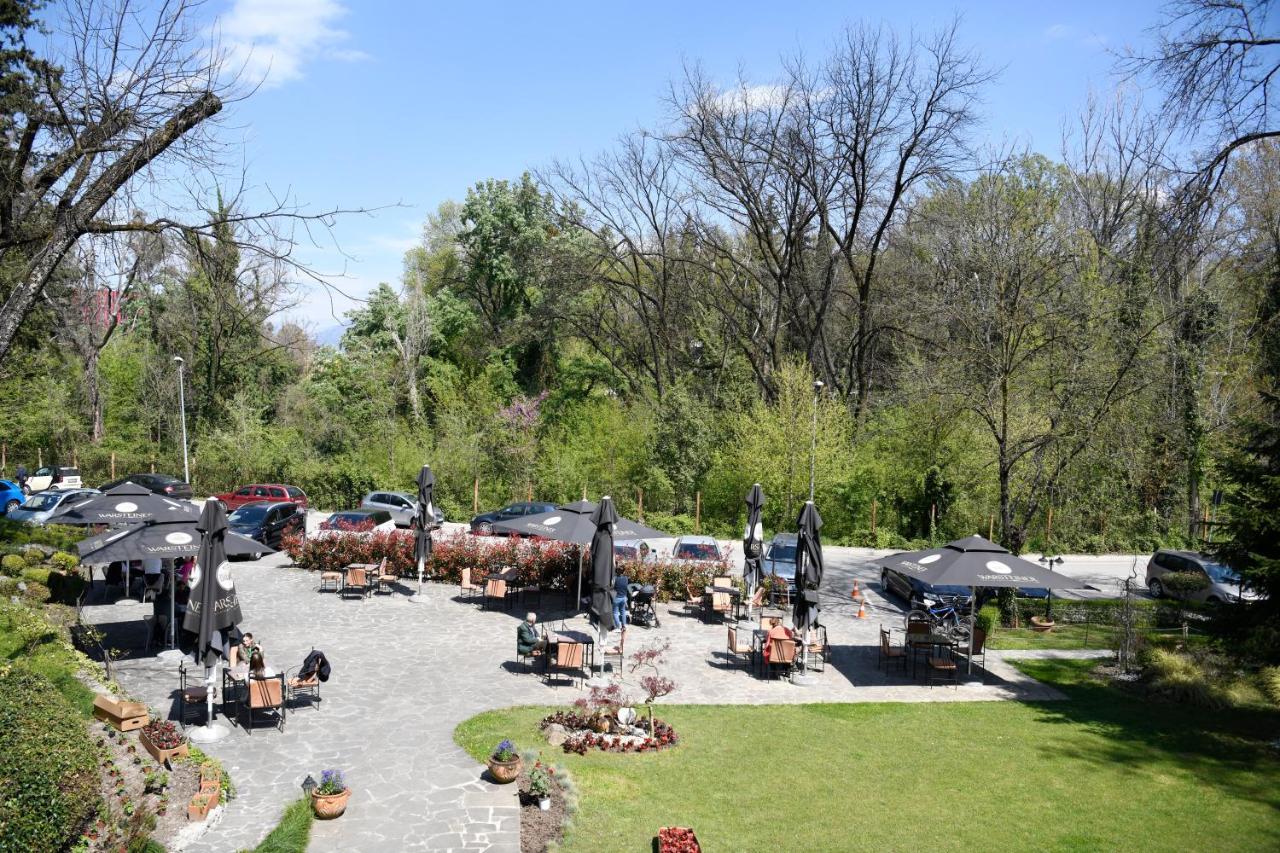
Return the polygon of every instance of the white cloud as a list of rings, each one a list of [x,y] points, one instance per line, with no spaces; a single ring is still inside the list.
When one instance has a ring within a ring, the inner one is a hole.
[[[1052,25],[1045,30],[1044,34],[1047,39],[1053,41],[1066,39],[1072,37],[1075,32],[1075,28],[1066,24],[1057,23]]]
[[[1056,23],[1048,27],[1043,34],[1046,41],[1068,41],[1073,42],[1083,47],[1096,50],[1105,48],[1108,42],[1108,37],[1102,34],[1086,31],[1072,25],[1060,23]]]
[[[742,85],[721,92],[716,98],[716,103],[720,108],[733,111],[775,108],[782,106],[788,95],[788,90],[781,85],[767,84],[763,85]]]
[[[248,80],[272,87],[302,78],[304,65],[319,60],[351,62],[369,59],[366,53],[343,45],[350,35],[336,25],[349,11],[338,0],[234,0],[231,9],[219,19],[218,26],[230,66],[240,70]]]

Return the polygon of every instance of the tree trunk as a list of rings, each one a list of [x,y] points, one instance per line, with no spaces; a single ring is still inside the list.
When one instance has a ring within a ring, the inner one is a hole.
[[[105,434],[102,397],[99,370],[99,351],[93,350],[87,361],[85,373],[85,384],[91,416],[91,440],[95,445],[99,445]]]

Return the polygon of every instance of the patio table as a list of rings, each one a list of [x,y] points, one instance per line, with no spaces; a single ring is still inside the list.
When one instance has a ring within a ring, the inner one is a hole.
[[[366,585],[366,595],[368,594],[369,584],[373,579],[371,574],[378,569],[379,564],[373,563],[353,563],[343,566],[340,570],[342,574],[342,585],[339,593],[344,592],[347,586],[347,580],[348,572],[353,569],[363,569],[367,572]]]
[[[950,636],[945,634],[931,633],[924,634],[907,635],[906,644],[911,652],[912,673],[914,678],[915,673],[917,652],[922,649],[928,652],[935,648],[949,647],[954,648],[958,647],[958,642]]]
[[[734,609],[734,618],[737,619],[740,615],[738,611],[741,605],[741,591],[736,587],[729,587],[709,585],[704,588],[704,607],[708,615],[713,612],[711,609],[713,605],[713,595],[718,593],[730,596],[731,605]]]
[[[552,656],[550,648],[556,646],[561,641],[585,645],[585,657],[587,666],[590,671],[594,672],[595,645],[595,637],[588,632],[575,630],[562,630],[549,635],[548,641],[549,650],[548,659]]]

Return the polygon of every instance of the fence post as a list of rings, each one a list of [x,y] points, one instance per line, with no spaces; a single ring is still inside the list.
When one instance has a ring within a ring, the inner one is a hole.
[[[78,461],[78,449],[73,446],[73,457],[72,459],[74,468],[79,468]]]
[[[644,516],[643,501],[643,488],[637,488],[637,520],[643,523]]]
[[[0,444],[0,474],[7,468],[7,443]]]
[[[582,500],[585,501],[587,500],[587,485],[584,481],[582,492]]]
[[[870,526],[873,543],[876,535],[877,523],[877,514],[878,504],[876,499],[873,499],[871,507],[871,521]]]
[[[37,467],[43,467],[42,448],[38,447],[38,462]]]
[[[150,465],[150,471],[151,473],[155,473],[155,461],[156,460],[152,459]]]
[[[526,500],[531,503],[533,495],[533,490],[531,482],[527,484],[527,496]]]
[[[1045,549],[1050,550],[1049,544],[1052,540],[1053,507],[1050,505],[1047,511],[1046,534],[1046,542]]]
[[[695,505],[695,533],[700,533],[701,496],[701,491],[696,492]]]
[[[473,487],[473,513],[478,513],[479,502],[478,499],[478,494],[479,478],[477,474],[474,480]]]
[[[116,455],[114,451],[110,455],[110,479],[114,480],[116,477]]]
[[[988,539],[994,541],[994,513],[989,516],[989,530]]]

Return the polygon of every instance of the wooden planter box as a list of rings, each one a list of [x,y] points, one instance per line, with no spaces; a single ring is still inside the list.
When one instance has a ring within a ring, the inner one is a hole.
[[[149,718],[146,706],[140,703],[121,699],[108,694],[97,694],[94,700],[94,716],[121,731],[128,731],[141,728],[148,723]]]
[[[185,756],[189,753],[188,744],[185,740],[176,747],[169,749],[161,749],[152,742],[144,728],[143,729],[139,731],[140,739],[144,747],[154,760],[163,765],[168,766],[170,761],[174,758]]]

